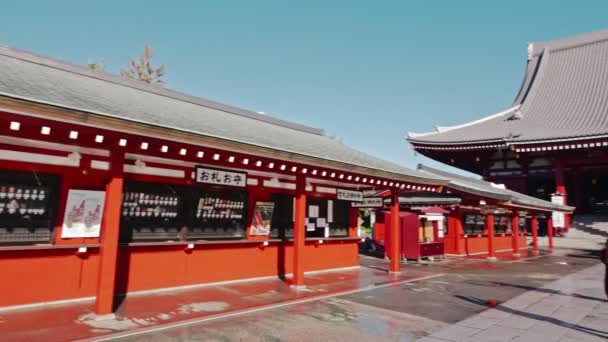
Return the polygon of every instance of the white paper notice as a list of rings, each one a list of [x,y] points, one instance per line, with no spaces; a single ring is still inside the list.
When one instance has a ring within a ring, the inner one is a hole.
[[[317,218],[316,226],[319,228],[323,228],[326,227],[327,223],[326,224],[326,219],[324,218]]]
[[[328,203],[327,221],[328,223],[332,223],[333,221],[333,200],[328,200],[327,205]]]
[[[307,229],[305,230],[310,231],[315,231],[316,228],[314,223],[308,223],[307,225]]]
[[[319,214],[319,206],[314,205],[310,205],[309,208],[308,217],[311,218],[318,218]]]
[[[105,191],[97,191],[70,189],[68,193],[66,208],[63,221],[61,238],[68,238],[99,237],[100,235],[102,217],[105,199]]]

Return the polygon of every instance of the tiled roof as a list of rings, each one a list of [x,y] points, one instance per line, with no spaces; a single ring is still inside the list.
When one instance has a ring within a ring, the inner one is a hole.
[[[421,165],[419,165],[418,170],[424,173],[449,179],[449,183],[446,187],[463,192],[494,199],[501,201],[510,201],[515,205],[535,208],[540,210],[559,211],[569,212],[575,209],[572,207],[555,204],[550,202],[509,190],[486,181],[452,173]]]
[[[38,103],[42,103],[159,127],[227,140],[274,150],[341,163],[348,167],[356,166],[366,168],[371,175],[376,171],[383,171],[411,181],[429,184],[444,184],[445,181],[369,155],[349,147],[325,135],[322,130],[304,126],[261,114],[136,81],[127,80],[123,78],[4,46],[0,46],[0,96],[16,98]]]
[[[608,135],[608,30],[605,30],[564,39],[531,44],[530,57],[522,85],[511,108],[507,110],[464,125],[442,128],[435,132],[419,134],[410,133],[408,140],[414,144],[465,144],[495,142],[514,143],[537,142],[564,139],[591,138]]]

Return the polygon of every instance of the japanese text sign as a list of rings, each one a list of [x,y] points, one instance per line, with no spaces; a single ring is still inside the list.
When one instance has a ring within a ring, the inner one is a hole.
[[[363,194],[361,191],[357,191],[342,189],[337,189],[337,199],[340,200],[344,200],[358,202],[362,202],[363,200]]]
[[[196,167],[196,176],[195,180],[198,183],[227,186],[246,187],[247,181],[247,174],[244,172],[238,172],[226,170],[203,167]]]

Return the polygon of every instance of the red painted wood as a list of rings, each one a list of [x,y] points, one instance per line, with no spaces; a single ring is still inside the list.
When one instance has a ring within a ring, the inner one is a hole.
[[[391,193],[390,222],[391,220],[390,249],[390,272],[399,272],[400,268],[400,258],[401,250],[400,246],[401,238],[400,210],[399,197],[399,191],[393,189]]]
[[[515,254],[519,254],[519,217],[517,212],[513,212],[512,215],[512,220],[511,224],[512,228],[512,243],[513,253]]]
[[[349,227],[348,236],[351,237],[357,237],[358,235],[359,212],[359,208],[352,208],[352,206],[349,210]]]
[[[487,214],[486,217],[487,241],[488,239],[488,257],[492,258],[495,257],[495,247],[494,242],[495,238],[494,233],[494,215],[492,214]]]
[[[303,253],[306,230],[306,208],[305,177],[298,176],[296,180],[295,220],[294,225],[294,245],[293,268],[293,285],[298,286],[304,286],[304,276]]]
[[[100,267],[95,309],[97,315],[112,313],[114,309],[114,303],[116,270],[118,251],[120,222],[122,202],[124,154],[119,152],[112,155],[111,166],[111,178],[106,187],[106,194],[100,243]]]

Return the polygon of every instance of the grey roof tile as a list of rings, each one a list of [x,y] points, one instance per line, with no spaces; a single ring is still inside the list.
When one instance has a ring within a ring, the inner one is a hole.
[[[510,201],[514,204],[522,206],[529,206],[540,209],[552,211],[563,211],[567,212],[575,210],[573,207],[555,204],[551,202],[540,199],[496,186],[489,182],[483,180],[456,174],[422,165],[418,165],[418,170],[425,173],[449,179],[449,183],[447,187],[464,192],[495,199],[502,201]]]
[[[346,166],[357,166],[367,168],[372,175],[374,171],[383,171],[423,183],[442,184],[446,181],[430,175],[425,175],[397,164],[380,159],[349,147],[325,135],[323,130],[304,126],[261,114],[136,81],[125,80],[121,77],[104,73],[8,47],[0,46],[0,95],[59,106],[156,126],[224,139],[285,152],[342,163]]]
[[[450,128],[445,128],[440,132],[420,134],[410,134],[409,141],[415,144],[464,144],[497,141],[508,143],[535,142],[562,139],[589,138],[608,135],[608,29],[564,39],[533,44],[532,57],[528,64],[525,76],[512,108],[501,114],[488,117],[478,121]],[[521,119],[509,120],[516,110],[521,115]]]

